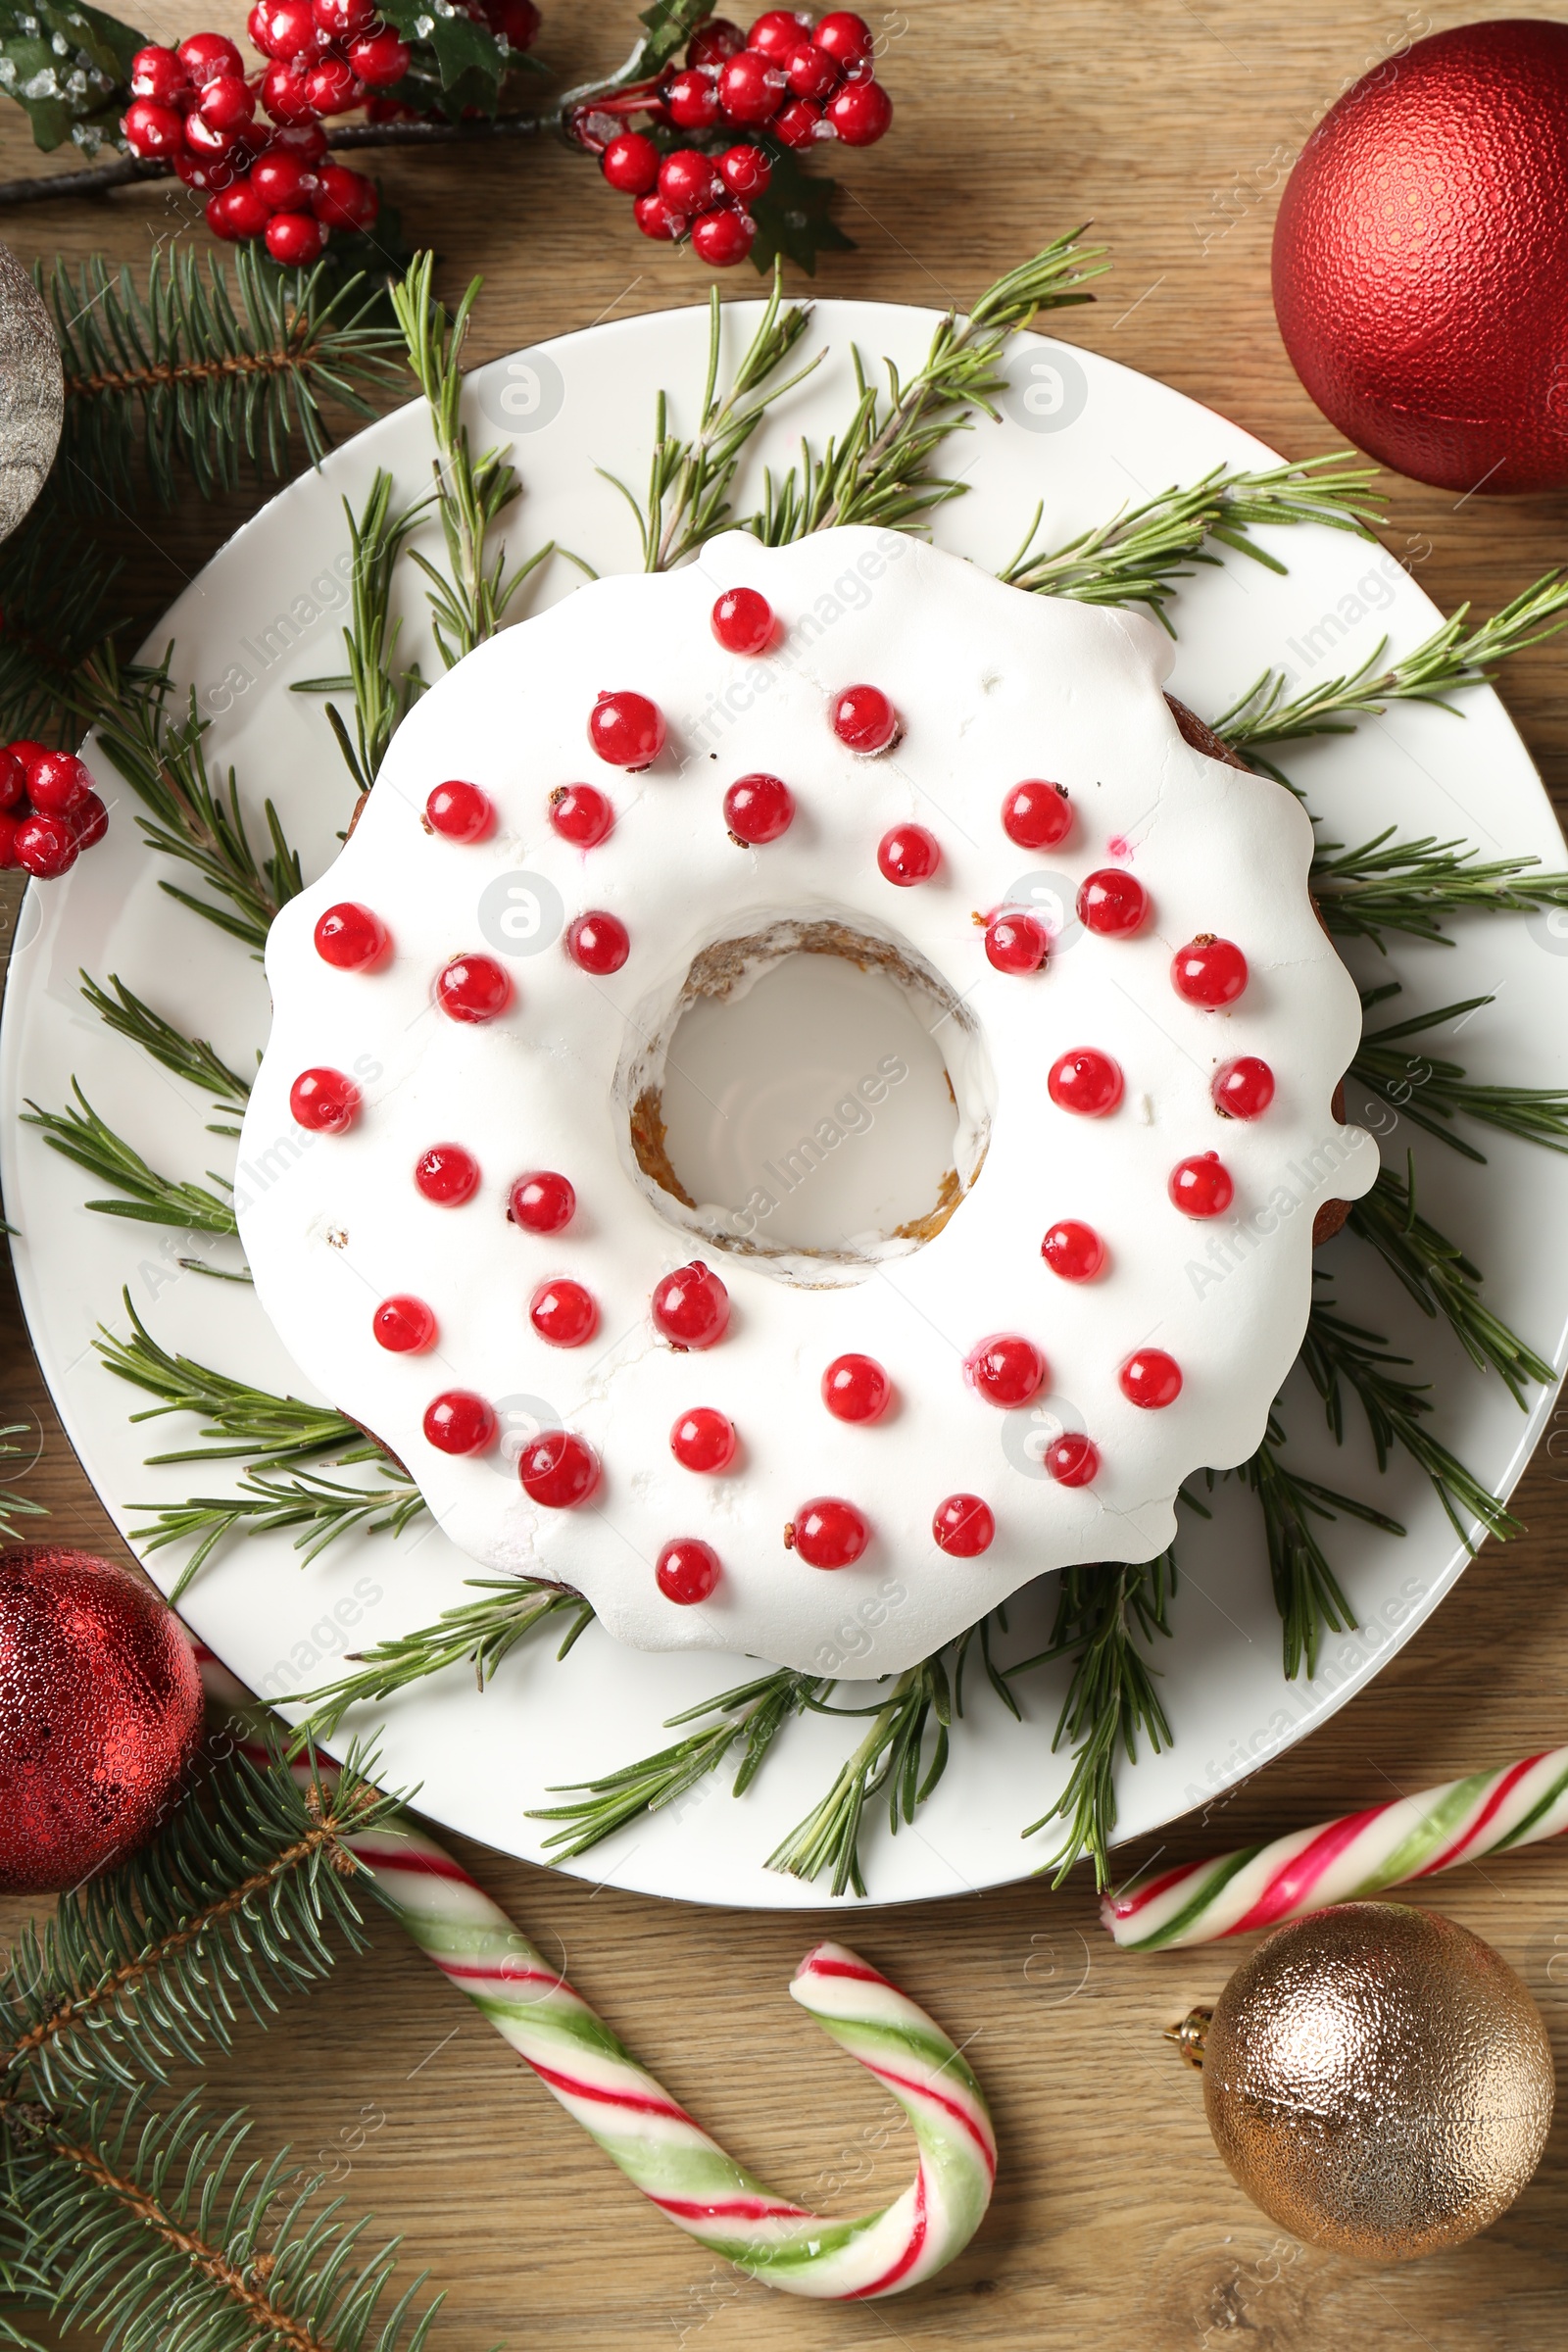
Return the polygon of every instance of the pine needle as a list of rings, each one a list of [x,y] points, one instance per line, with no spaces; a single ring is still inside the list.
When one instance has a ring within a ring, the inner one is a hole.
[[[205,261],[180,246],[155,250],[142,288],[127,266],[114,273],[99,255],[81,264],[74,279],[58,260],[46,291],[62,348],[68,405],[57,474],[68,502],[81,512],[102,515],[133,503],[144,476],[161,506],[174,505],[185,477],[204,500],[235,487],[247,472],[281,480],[297,466],[296,448],[317,465],[332,442],[321,405],[327,399],[362,419],[377,413],[368,395],[393,384],[398,335],[371,318],[381,294],[365,276],[343,280],[323,262],[308,271],[279,271],[249,246],[235,247],[232,277],[211,251]]]
[[[1294,1682],[1304,1667],[1308,1681],[1315,1675],[1324,1632],[1355,1632],[1358,1622],[1321,1545],[1314,1522],[1348,1516],[1398,1538],[1406,1531],[1392,1517],[1292,1470],[1280,1454],[1286,1436],[1276,1410],[1270,1413],[1266,1438],[1242,1470],[1261,1508],[1273,1592],[1283,1631],[1283,1671]]]
[[[909,1822],[944,1774],[949,1758],[954,1697],[941,1652],[901,1673],[888,1695],[873,1706],[839,1708],[806,1695],[801,1703],[826,1715],[871,1716],[870,1726],[821,1800],[768,1856],[765,1867],[812,1882],[831,1869],[831,1891],[835,1898],[849,1889],[863,1897],[866,1891],[859,1857],[859,1836],[866,1807],[886,1788],[891,1832]],[[937,1725],[931,1758],[922,1775],[922,1743],[929,1720]]]
[[[357,793],[369,792],[396,729],[425,688],[416,663],[405,670],[396,666],[396,648],[402,625],[391,617],[391,595],[396,567],[409,537],[431,503],[428,498],[403,510],[392,507],[393,476],[378,467],[367,503],[358,516],[344,500],[352,546],[353,581],[350,623],[343,632],[349,667],[344,676],[298,681],[290,690],[301,694],[347,692],[353,699],[356,734],[352,740],[336,708],[329,702],[325,710]]]
[[[211,1096],[217,1108],[244,1110],[249,1098],[250,1082],[228,1067],[208,1041],[189,1038],[137,997],[117,975],[111,973],[106,991],[83,970],[79,970],[82,996],[110,1029],[136,1044],[159,1064]],[[238,1131],[230,1123],[209,1128],[209,1132],[235,1135]]]
[[[181,1353],[171,1353],[153,1340],[125,1291],[122,1299],[132,1333],[124,1342],[103,1325],[94,1346],[107,1370],[160,1399],[130,1416],[134,1424],[175,1413],[192,1415],[202,1423],[199,1446],[148,1456],[149,1466],[242,1457],[269,1470],[291,1467],[331,1452],[339,1462],[383,1461],[407,1476],[380,1445],[334,1408],[265,1391],[206,1366]]]
[[[418,1487],[384,1461],[377,1466],[385,1485],[368,1489],[304,1469],[284,1478],[256,1471],[243,1477],[238,1494],[216,1497],[193,1497],[181,1504],[131,1503],[126,1507],[149,1515],[135,1531],[138,1544],[147,1552],[187,1542],[194,1546],[169,1597],[176,1602],[219,1545],[235,1534],[265,1534],[298,1528],[294,1547],[307,1567],[328,1546],[350,1533],[399,1535],[427,1508]]]
[[[294,1703],[312,1708],[305,1727],[314,1738],[328,1739],[353,1705],[384,1698],[455,1664],[472,1663],[476,1687],[482,1691],[512,1648],[562,1613],[570,1618],[556,1655],[563,1660],[596,1614],[591,1605],[576,1592],[526,1578],[467,1580],[470,1589],[495,1596],[444,1610],[436,1623],[381,1642],[367,1653],[350,1654],[357,1671],[320,1688],[296,1694]]]
[[[1190,488],[1174,487],[1140,506],[1123,509],[1107,522],[1080,533],[1052,552],[1030,553],[1044,511],[1040,508],[1018,553],[999,575],[1005,583],[1030,591],[1100,605],[1143,604],[1174,635],[1166,607],[1196,564],[1217,564],[1221,560],[1206,547],[1213,540],[1281,574],[1288,568],[1252,539],[1253,527],[1313,522],[1361,535],[1383,517],[1382,501],[1370,490],[1378,469],[1359,466],[1344,452],[1260,471],[1216,467]]]
[[[99,1181],[114,1186],[122,1198],[88,1200],[85,1205],[91,1212],[232,1238],[237,1232],[229,1180],[207,1171],[221,1193],[160,1175],[95,1112],[76,1080],[72,1080],[75,1103],[57,1113],[44,1111],[29,1101],[21,1122],[39,1128],[47,1145]]]
[[[1381,1102],[1474,1162],[1485,1164],[1486,1154],[1453,1129],[1452,1122],[1459,1114],[1552,1151],[1568,1152],[1568,1090],[1528,1088],[1471,1082],[1458,1062],[1429,1054],[1400,1053],[1400,1043],[1446,1023],[1458,1020],[1495,1001],[1489,995],[1445,1005],[1363,1035],[1348,1074]],[[1366,1006],[1399,992],[1397,983],[1364,997]]]
[[[1481,1271],[1457,1247],[1417,1211],[1412,1154],[1403,1180],[1385,1166],[1371,1191],[1351,1206],[1348,1229],[1375,1249],[1427,1317],[1445,1319],[1477,1368],[1496,1370],[1521,1409],[1526,1405],[1526,1384],[1555,1385],[1556,1371],[1485,1304],[1480,1296]]]
[[[1441,841],[1434,836],[1402,840],[1392,826],[1352,850],[1338,843],[1321,844],[1314,857],[1309,883],[1327,928],[1337,936],[1367,939],[1386,954],[1385,931],[1395,931],[1448,947],[1454,944],[1443,928],[1443,916],[1461,913],[1528,912],[1568,906],[1568,872],[1534,873],[1542,861],[1534,856],[1484,861],[1475,848],[1459,839]]]
[[[16,1544],[26,1540],[16,1525],[18,1519],[49,1516],[47,1507],[11,1490],[0,1488],[0,1541]],[[6,1443],[16,1436],[37,1436],[29,1423],[0,1425],[0,1458],[19,1458],[29,1449]]]

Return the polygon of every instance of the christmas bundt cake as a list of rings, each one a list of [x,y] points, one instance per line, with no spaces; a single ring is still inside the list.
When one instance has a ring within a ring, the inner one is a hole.
[[[277,918],[266,954],[275,1016],[240,1148],[239,1224],[263,1305],[305,1374],[406,1462],[449,1538],[476,1562],[580,1590],[612,1635],[641,1647],[716,1647],[814,1671],[877,1676],[923,1657],[1043,1569],[1161,1550],[1184,1478],[1249,1457],[1306,1326],[1314,1217],[1373,1184],[1377,1151],[1334,1103],[1359,1034],[1359,1001],[1311,906],[1309,820],[1288,790],[1232,764],[1163,694],[1169,641],[1140,616],[1026,595],[898,533],[840,528],[777,550],[730,533],[673,574],[606,577],[480,647],[413,710],[335,865]]]

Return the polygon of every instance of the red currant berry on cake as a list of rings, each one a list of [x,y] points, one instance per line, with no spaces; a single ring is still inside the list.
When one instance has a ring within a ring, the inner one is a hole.
[[[793,97],[783,105],[768,126],[770,134],[784,146],[793,150],[803,149],[812,144],[821,135],[822,110],[814,101]]]
[[[82,804],[68,820],[74,828],[79,850],[84,851],[93,846],[104,837],[108,828],[108,813],[105,805],[95,792],[89,792]]]
[[[1061,1279],[1077,1283],[1097,1279],[1106,1263],[1107,1251],[1102,1237],[1085,1222],[1070,1219],[1060,1221],[1048,1230],[1042,1242],[1041,1254],[1052,1271]]]
[[[73,816],[82,805],[92,789],[92,775],[80,760],[67,752],[46,752],[31,761],[26,771],[26,790],[36,812],[52,816]]]
[[[941,848],[935,837],[922,825],[908,823],[891,829],[881,840],[877,854],[878,866],[885,879],[899,887],[912,887],[928,880],[935,874],[941,862]]]
[[[550,797],[549,818],[552,828],[560,837],[582,849],[593,848],[607,838],[614,824],[614,808],[608,796],[592,785],[579,784],[555,788]]]
[[[520,1484],[533,1501],[549,1508],[570,1508],[588,1499],[599,1484],[601,1472],[597,1456],[585,1441],[569,1431],[546,1431],[524,1447],[517,1462]]]
[[[751,47],[727,61],[719,70],[718,92],[722,112],[731,122],[748,124],[762,124],[776,115],[784,100],[787,85],[780,66]]]
[[[530,1233],[548,1235],[564,1230],[575,1214],[576,1199],[574,1188],[564,1176],[551,1171],[536,1171],[517,1178],[508,1200],[511,1220]]]
[[[673,74],[663,86],[661,94],[671,122],[679,128],[691,130],[708,130],[718,121],[720,113],[718,92],[714,78],[699,68],[689,68]]]
[[[948,1496],[937,1506],[932,1523],[933,1539],[946,1555],[960,1558],[973,1558],[987,1550],[995,1538],[996,1524],[992,1510],[982,1498],[971,1494],[959,1493]]]
[[[670,1447],[675,1458],[684,1468],[699,1474],[716,1474],[729,1466],[737,1451],[738,1438],[734,1424],[721,1411],[709,1407],[696,1407],[683,1414],[673,1426],[670,1435]]]
[[[1144,1348],[1131,1356],[1119,1367],[1118,1380],[1123,1395],[1134,1404],[1145,1409],[1161,1409],[1173,1403],[1181,1393],[1183,1378],[1179,1365],[1166,1351]]]
[[[1214,1152],[1181,1160],[1172,1171],[1168,1183],[1169,1198],[1174,1205],[1190,1218],[1206,1218],[1222,1214],[1229,1208],[1234,1198],[1234,1182]]]
[[[18,824],[12,840],[13,854],[19,864],[34,877],[40,879],[58,879],[74,865],[79,853],[79,846],[72,820],[65,817],[34,814],[26,817]]]
[[[175,108],[145,98],[134,98],[122,119],[122,129],[134,154],[144,160],[165,160],[173,156],[184,145],[184,118]]]
[[[148,98],[172,108],[190,85],[183,66],[172,49],[157,45],[147,45],[132,55],[128,87],[133,98]]]
[[[267,249],[272,260],[286,267],[304,267],[318,259],[323,247],[324,239],[321,225],[309,215],[286,212],[273,215],[264,235]]]
[[[714,18],[699,27],[687,44],[686,63],[692,66],[718,66],[730,57],[740,53],[747,45],[746,35],[738,24],[721,18]]]
[[[1012,975],[1027,975],[1039,969],[1046,961],[1050,947],[1050,936],[1041,920],[1030,912],[1007,911],[994,918],[986,928],[985,951],[988,960],[998,971]]]
[[[1062,1109],[1082,1116],[1102,1116],[1112,1111],[1122,1099],[1123,1079],[1119,1066],[1110,1056],[1096,1049],[1083,1048],[1061,1056],[1052,1067],[1048,1076],[1048,1091],[1053,1102]]]
[[[1045,1357],[1033,1344],[1019,1335],[998,1334],[981,1343],[965,1359],[964,1376],[977,1395],[1000,1408],[1010,1409],[1027,1403],[1046,1382],[1049,1373]]]
[[[358,903],[344,902],[330,907],[318,919],[314,933],[315,949],[321,959],[334,968],[351,972],[366,972],[383,961],[391,950],[391,937],[386,925],[371,909]]]
[[[822,1376],[821,1393],[824,1404],[835,1418],[848,1423],[872,1423],[884,1416],[893,1396],[893,1385],[882,1365],[864,1354],[852,1353],[840,1356],[830,1363]]]
[[[633,691],[602,691],[589,719],[588,733],[593,749],[606,763],[634,770],[649,766],[663,748],[666,733],[663,715],[650,699]]]
[[[852,12],[835,11],[823,16],[817,24],[811,36],[815,44],[829,55],[842,70],[849,71],[866,64],[873,52],[873,36],[864,20]]]
[[[372,1318],[372,1334],[380,1347],[392,1352],[419,1353],[427,1350],[437,1337],[437,1322],[433,1311],[426,1302],[411,1295],[393,1295],[377,1305]]]
[[[791,54],[796,47],[810,36],[811,19],[804,12],[781,9],[765,11],[754,22],[747,36],[747,46],[764,56],[781,60]]]
[[[658,180],[660,158],[653,141],[641,133],[633,131],[619,134],[609,141],[601,159],[601,169],[608,183],[620,192],[635,196],[644,195],[654,188]]]
[[[853,1504],[839,1497],[815,1497],[802,1506],[786,1531],[786,1542],[808,1565],[824,1570],[835,1570],[849,1566],[861,1557],[870,1540],[870,1528],[862,1513]]]
[[[479,787],[467,781],[453,779],[436,785],[427,797],[424,815],[431,830],[445,838],[465,844],[472,844],[484,838],[493,828],[496,814],[493,803]]]
[[[412,50],[389,24],[351,42],[348,53],[349,62],[360,80],[373,88],[383,88],[402,79],[409,70],[412,60]]]
[[[1216,1107],[1225,1115],[1246,1121],[1259,1116],[1271,1105],[1275,1091],[1274,1075],[1268,1063],[1254,1056],[1243,1056],[1228,1062],[1221,1067],[1212,1081],[1211,1096]]]
[[[848,687],[834,698],[829,711],[834,734],[851,750],[863,756],[875,755],[889,748],[901,733],[900,717],[888,696],[879,688],[864,684]]]
[[[1245,953],[1231,942],[1202,933],[1177,953],[1172,961],[1171,974],[1174,990],[1187,1002],[1206,1009],[1219,1008],[1236,1002],[1247,988],[1249,973]]]
[[[570,958],[580,969],[594,976],[608,976],[619,970],[628,959],[630,941],[626,927],[615,915],[600,910],[586,912],[573,920],[566,933],[566,950]]]
[[[730,1305],[727,1289],[717,1275],[700,1261],[694,1261],[662,1278],[652,1293],[651,1311],[656,1328],[680,1350],[707,1349],[722,1339],[729,1321]]]
[[[867,147],[879,141],[891,126],[894,112],[893,103],[884,88],[873,79],[848,83],[828,102],[825,118],[841,142],[854,148]]]
[[[767,156],[760,148],[743,143],[727,149],[717,158],[717,169],[726,188],[732,195],[743,200],[754,199],[765,193],[772,176],[772,168]]]
[[[688,217],[708,210],[723,193],[712,159],[700,149],[677,149],[665,157],[660,167],[657,185],[659,194],[669,209]]]
[[[757,772],[737,779],[724,794],[723,808],[727,828],[734,839],[747,846],[763,846],[781,837],[793,820],[795,809],[794,796],[780,778]]]
[[[756,236],[756,223],[749,213],[737,208],[721,207],[705,213],[693,221],[691,234],[693,247],[700,258],[715,269],[731,267],[745,259]]]
[[[1010,842],[1018,842],[1019,849],[1054,849],[1058,842],[1064,842],[1072,829],[1072,805],[1058,783],[1046,783],[1038,776],[1030,776],[1030,781],[1015,784],[1002,804],[1002,828]]]
[[[1143,926],[1150,912],[1150,899],[1142,884],[1124,868],[1104,868],[1091,874],[1080,887],[1077,897],[1077,914],[1087,929],[1101,936],[1111,938],[1130,938]]]
[[[1054,1442],[1044,1451],[1043,1462],[1049,1476],[1057,1483],[1070,1488],[1079,1488],[1092,1483],[1100,1468],[1100,1455],[1094,1444],[1081,1433],[1068,1432]]]
[[[722,1571],[719,1557],[710,1545],[699,1539],[679,1539],[664,1545],[660,1552],[656,1566],[656,1581],[666,1598],[679,1605],[693,1605],[706,1600],[716,1587]]]
[[[473,1196],[481,1181],[480,1165],[475,1155],[464,1147],[451,1143],[441,1143],[427,1149],[415,1164],[414,1177],[416,1186],[422,1197],[437,1204],[455,1206],[466,1202]]]
[[[439,1394],[426,1408],[422,1421],[423,1436],[432,1446],[451,1455],[468,1455],[485,1451],[495,1443],[498,1433],[498,1419],[489,1401],[471,1391],[454,1390]]]
[[[795,97],[816,101],[824,100],[838,85],[840,74],[835,62],[813,42],[806,42],[792,52],[783,63],[788,87]]]
[[[452,958],[437,977],[435,994],[440,1008],[455,1020],[471,1024],[489,1021],[504,1012],[512,999],[512,981],[502,966],[491,956],[477,954]]]
[[[710,621],[713,636],[726,651],[743,656],[759,655],[766,648],[774,631],[774,614],[767,600],[755,589],[741,587],[723,591],[712,607]]]
[[[687,229],[686,217],[671,210],[655,190],[635,200],[633,208],[635,224],[641,233],[655,240],[676,242],[685,236]]]
[[[587,1343],[598,1327],[599,1313],[595,1298],[583,1285],[562,1277],[548,1282],[535,1289],[529,1307],[529,1320],[539,1337],[556,1348],[572,1348]]]
[[[344,1133],[353,1125],[363,1104],[360,1089],[344,1072],[321,1066],[306,1069],[292,1083],[289,1100],[291,1113],[300,1126],[314,1132]]]

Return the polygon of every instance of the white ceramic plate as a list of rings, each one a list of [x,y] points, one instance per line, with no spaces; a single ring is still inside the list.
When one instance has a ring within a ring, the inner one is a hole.
[[[144,1454],[190,1440],[188,1422],[129,1423],[142,1398],[103,1371],[90,1344],[100,1321],[123,1332],[122,1285],[162,1343],[275,1389],[304,1389],[247,1289],[177,1270],[192,1239],[85,1212],[86,1183],[17,1120],[25,1097],[58,1108],[74,1073],[101,1113],[168,1173],[227,1166],[234,1147],[204,1132],[209,1105],[103,1027],[80,1001],[76,971],[121,977],[241,1067],[265,1039],[270,1008],[259,964],[161,893],[124,789],[94,760],[115,815],[109,838],[65,882],[28,895],[12,970],[0,1069],[5,1193],[30,1332],[61,1414],[88,1473],[133,1546],[136,1504],[223,1490],[222,1466],[147,1470]],[[1176,1746],[1120,1777],[1122,1833],[1146,1834],[1289,1745],[1364,1685],[1448,1590],[1466,1560],[1423,1478],[1400,1460],[1380,1480],[1359,1430],[1338,1454],[1297,1374],[1286,1410],[1297,1458],[1404,1521],[1404,1542],[1341,1522],[1326,1540],[1365,1631],[1328,1641],[1316,1682],[1286,1685],[1256,1508],[1233,1484],[1216,1491],[1213,1522],[1184,1534],[1174,1640],[1158,1655]],[[270,795],[312,875],[328,861],[353,801],[318,705],[288,685],[338,668],[348,543],[342,501],[361,504],[379,465],[410,494],[427,478],[430,445],[421,408],[385,417],[273,500],[192,581],[158,635],[212,720],[209,755],[236,766],[252,820]],[[663,1718],[744,1679],[743,1660],[624,1650],[594,1627],[562,1665],[545,1642],[515,1652],[482,1699],[461,1668],[401,1697],[384,1715],[383,1774],[452,1828],[538,1861],[548,1785],[580,1781],[664,1744]],[[994,568],[1009,556],[1041,501],[1053,543],[1131,501],[1224,463],[1262,465],[1271,453],[1216,415],[1091,353],[1026,335],[1015,346],[1006,416],[950,445],[969,493],[937,515],[938,541]],[[513,437],[526,488],[509,530],[514,549],[557,538],[605,571],[637,564],[630,515],[596,467],[643,479],[656,385],[669,387],[676,424],[690,424],[704,370],[707,313],[692,310],[601,326],[475,371],[465,398],[477,440]],[[342,1653],[425,1622],[462,1597],[470,1565],[426,1521],[404,1538],[347,1542],[303,1570],[285,1536],[235,1543],[206,1569],[181,1605],[194,1630],[252,1687],[280,1700],[330,1676]],[[1286,577],[1235,557],[1182,590],[1175,693],[1212,716],[1269,664],[1318,678],[1357,664],[1385,634],[1402,651],[1430,632],[1436,611],[1394,555],[1317,527],[1270,534]],[[1494,695],[1471,693],[1461,718],[1409,706],[1292,760],[1329,838],[1357,841],[1389,823],[1561,862],[1562,841],[1529,758]],[[1020,1685],[1028,1720],[1013,1724],[974,1675],[947,1778],[910,1829],[868,1828],[864,1852],[873,1900],[921,1899],[1014,1879],[1044,1859],[1050,1838],[1019,1839],[1063,1785],[1068,1760],[1050,1751],[1063,1682],[1054,1668]],[[862,1728],[811,1717],[789,1727],[745,1801],[731,1802],[727,1768],[666,1813],[633,1825],[574,1866],[584,1875],[669,1896],[761,1907],[820,1905],[825,1889],[765,1872],[760,1861],[823,1790]],[[1423,1205],[1484,1263],[1491,1302],[1560,1365],[1568,1317],[1568,1160],[1505,1139],[1479,1136],[1490,1158],[1481,1169],[1423,1138],[1417,1145]],[[1359,977],[1400,977],[1409,1010],[1491,991],[1497,1001],[1466,1023],[1458,1053],[1479,1078],[1568,1083],[1568,933],[1547,918],[1506,918],[1458,926],[1456,946],[1352,956]],[[1439,1389],[1438,1430],[1497,1494],[1509,1493],[1551,1407],[1544,1394],[1525,1415],[1347,1239],[1325,1258],[1347,1306],[1410,1348]],[[925,352],[932,313],[825,302],[810,332],[830,357],[774,414],[753,446],[737,511],[756,503],[763,464],[788,465],[803,431],[820,442],[851,405],[851,346],[908,368]],[[1012,1606],[1012,1655],[1043,1646],[1053,1602],[1051,1579]],[[433,673],[415,578],[405,575],[406,629]],[[578,575],[557,559],[540,575],[534,606],[569,593]],[[748,303],[724,314],[731,354],[758,314]],[[1372,1118],[1396,1161],[1413,1133]],[[168,1550],[147,1561],[167,1587],[180,1564]]]

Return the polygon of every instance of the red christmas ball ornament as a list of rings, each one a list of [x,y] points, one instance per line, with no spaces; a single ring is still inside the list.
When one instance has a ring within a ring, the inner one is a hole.
[[[124,1569],[89,1553],[39,1544],[0,1551],[0,1892],[62,1892],[143,1844],[176,1795],[194,1761],[202,1722],[202,1690],[192,1651],[172,1612]]]
[[[1420,41],[1350,88],[1309,138],[1283,196],[1273,246],[1273,291],[1280,331],[1302,383],[1333,423],[1378,460],[1415,478],[1459,492],[1531,493],[1568,487],[1568,23],[1502,20],[1460,26]]]

